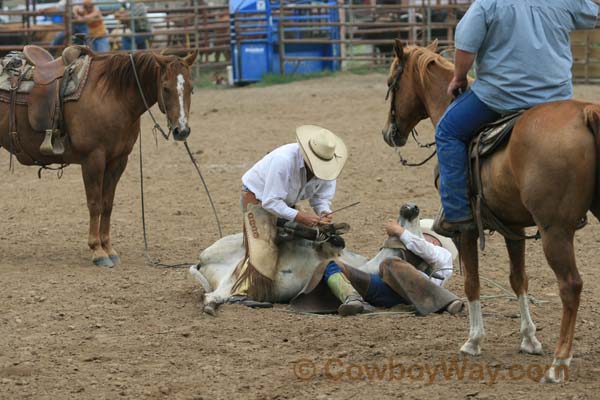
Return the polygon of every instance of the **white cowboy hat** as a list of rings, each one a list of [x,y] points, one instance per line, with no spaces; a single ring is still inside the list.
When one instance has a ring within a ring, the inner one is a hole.
[[[347,160],[348,156],[347,148],[340,138],[328,130],[314,125],[305,125],[297,128],[296,131],[297,140],[300,146],[304,160],[317,178],[325,180],[332,180],[336,179],[342,170]]]
[[[458,256],[458,250],[455,245],[453,241],[449,238],[440,235],[433,231],[433,227],[434,219],[420,219],[420,226],[423,234],[426,234],[433,237],[438,240],[442,247],[448,250],[452,255],[452,259],[456,260]]]

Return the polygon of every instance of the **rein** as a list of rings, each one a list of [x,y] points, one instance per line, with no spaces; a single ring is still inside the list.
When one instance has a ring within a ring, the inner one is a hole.
[[[157,121],[152,112],[146,100],[137,72],[133,56],[133,53],[129,53],[129,56],[132,67],[135,80],[140,94],[147,112],[148,112],[154,124],[153,129],[153,133],[156,138],[156,131],[159,131],[164,138],[168,141],[171,131],[170,129],[168,133],[166,133]]]
[[[187,262],[176,264],[167,264],[161,263],[159,259],[154,259],[150,256],[149,251],[145,214],[144,188],[143,171],[142,136],[140,130],[139,141],[139,155],[140,177],[141,204],[143,236],[144,242],[144,256],[148,265],[155,267],[174,268],[186,267],[197,263],[191,262]],[[138,89],[146,110],[150,115],[154,123],[153,131],[155,138],[157,129],[167,141],[171,131],[167,135],[152,113],[144,95],[136,69],[132,52],[129,55]],[[198,165],[191,152],[186,139],[184,145],[192,163],[196,170],[204,187],[212,209],[215,218],[219,233],[219,238],[223,237],[221,225],[218,216],[212,197]]]
[[[402,165],[409,167],[416,167],[421,166],[425,164],[429,161],[436,155],[437,151],[435,148],[433,152],[422,161],[420,162],[412,163],[405,159],[400,152],[400,147],[394,144],[394,149],[399,158]],[[420,143],[417,138],[418,132],[416,128],[412,128],[411,135],[417,144],[419,148],[430,148],[435,146],[435,142],[426,143],[424,144]]]

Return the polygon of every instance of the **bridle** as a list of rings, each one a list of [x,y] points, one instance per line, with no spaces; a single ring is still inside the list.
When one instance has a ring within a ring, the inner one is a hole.
[[[388,88],[385,99],[387,101],[391,96],[390,109],[390,129],[384,133],[384,139],[386,143],[390,144],[398,155],[401,163],[404,166],[411,167],[422,166],[434,157],[437,151],[434,149],[432,153],[422,161],[417,163],[412,163],[405,159],[400,152],[400,146],[397,141],[396,141],[400,132],[397,122],[397,114],[395,108],[395,103],[397,91],[399,90],[399,82],[404,69],[403,64],[402,67],[395,75],[392,81],[388,83]],[[416,127],[411,130],[411,135],[419,148],[430,148],[435,146],[435,141],[428,143],[422,143],[417,139],[418,133]]]

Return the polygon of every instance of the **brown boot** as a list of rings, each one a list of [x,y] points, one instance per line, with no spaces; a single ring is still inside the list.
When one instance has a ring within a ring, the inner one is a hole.
[[[445,219],[445,213],[441,207],[434,221],[433,226],[433,230],[437,233],[441,235],[449,238],[453,238],[462,232],[472,230],[477,228],[472,218],[462,221],[450,222]]]
[[[374,311],[374,307],[368,304],[361,296],[351,295],[346,298],[343,304],[338,307],[338,314],[342,316],[350,316],[365,313],[369,313]]]

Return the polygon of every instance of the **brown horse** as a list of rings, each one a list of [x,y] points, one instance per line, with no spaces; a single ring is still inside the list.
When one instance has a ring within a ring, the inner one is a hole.
[[[66,103],[64,109],[64,120],[68,138],[63,156],[49,156],[41,154],[39,149],[44,135],[31,129],[27,113],[27,105],[16,105],[16,124],[21,151],[19,161],[26,165],[81,164],[90,218],[88,244],[93,253],[92,259],[95,264],[111,267],[119,262],[118,254],[112,246],[110,234],[110,222],[116,186],[127,164],[128,157],[140,133],[140,118],[146,109],[134,77],[134,67],[137,72],[148,106],[158,103],[162,112],[166,114],[169,128],[175,140],[185,140],[190,132],[188,120],[192,87],[190,68],[197,56],[197,50],[184,57],[156,55],[151,53],[136,53],[131,60],[128,54],[110,54],[93,56],[87,82],[79,101]],[[9,104],[0,103],[0,147],[10,149],[15,147],[9,136]]]
[[[482,162],[481,171],[484,195],[489,206],[502,221],[516,232],[523,234],[525,227],[537,226],[541,235],[545,257],[557,277],[563,308],[559,337],[552,366],[546,373],[545,381],[556,382],[563,381],[571,360],[573,339],[582,283],[575,261],[573,239],[577,224],[588,210],[600,218],[600,203],[597,162],[599,148],[600,106],[580,101],[569,100],[548,103],[531,108],[520,117],[507,144]],[[384,131],[384,139],[389,146],[404,146],[409,134],[419,121],[429,117],[435,126],[451,101],[446,91],[455,67],[436,53],[437,42],[427,47],[403,47],[397,40],[395,48],[395,58],[391,66],[388,83],[391,87],[393,102],[387,124]],[[478,356],[484,331],[480,302],[480,286],[478,268],[477,232],[465,232],[459,237],[461,257],[465,267],[465,290],[469,303],[470,336],[460,350],[464,353]],[[528,279],[525,270],[525,241],[505,239],[510,261],[510,283],[519,300],[521,315],[521,351],[533,354],[542,354],[542,346],[535,336],[536,329],[529,312],[527,295]]]

